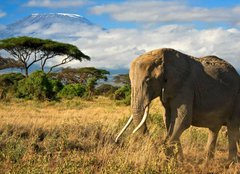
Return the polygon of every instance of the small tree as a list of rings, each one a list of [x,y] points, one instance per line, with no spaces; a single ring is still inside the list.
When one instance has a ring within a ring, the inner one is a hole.
[[[61,65],[67,64],[68,63],[74,60],[82,61],[82,59],[90,60],[90,57],[84,54],[75,46],[70,44],[62,43],[50,40],[46,40],[37,38],[27,37],[23,36],[25,37],[19,37],[4,39],[5,40],[0,40],[0,50],[4,50],[8,52],[9,54],[13,56],[14,59],[22,63],[25,70],[25,73],[27,77],[29,73],[29,68],[34,64],[40,61],[41,61],[41,67],[43,71],[45,71],[47,62],[51,59],[55,58],[62,59],[59,61],[54,61],[57,62],[57,63],[49,67],[49,72],[50,72],[55,68]]]
[[[97,85],[95,92],[95,94],[99,95],[108,96],[112,97],[117,89],[119,88],[110,84],[102,84],[98,86]]]
[[[113,82],[117,84],[127,85],[131,83],[130,82],[129,74],[119,74],[113,77]]]
[[[88,97],[92,97],[94,93],[95,87],[97,84],[97,78],[95,77],[91,77],[93,78],[89,78],[87,81],[86,85],[87,95]]]
[[[108,75],[110,74],[107,70],[94,68],[95,67],[86,67],[82,68],[65,68],[60,71],[61,72],[56,73],[52,73],[52,76],[60,80],[65,84],[72,84],[74,83],[87,84],[88,79],[92,78],[96,78],[96,80],[101,80],[101,79],[106,81],[108,79],[107,76]]]

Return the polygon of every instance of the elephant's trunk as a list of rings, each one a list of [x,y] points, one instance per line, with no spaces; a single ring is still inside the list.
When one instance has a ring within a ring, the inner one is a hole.
[[[149,101],[147,95],[143,95],[146,93],[144,89],[140,88],[140,90],[138,90],[134,89],[132,95],[131,101],[131,105],[133,117],[133,122],[136,127],[133,132],[134,134],[137,130],[140,133],[144,134],[147,131],[146,120],[148,114],[149,106]],[[142,92],[137,92],[140,91]]]
[[[148,115],[149,109],[149,103],[143,95],[139,94],[139,91],[143,91],[141,90],[137,90],[133,88],[132,87],[131,100],[131,106],[132,114],[125,126],[123,128],[118,135],[115,140],[116,143],[120,137],[125,131],[131,123],[132,122],[134,123],[135,127],[135,128],[132,133],[138,132],[143,134],[146,133],[147,129],[146,123],[146,119]]]
[[[142,129],[142,131],[140,132],[145,133],[147,130],[146,123],[146,119],[148,115],[149,110],[149,106],[148,105],[145,109],[144,114],[140,122],[137,126],[133,131],[132,133],[134,133],[138,131],[140,129]]]

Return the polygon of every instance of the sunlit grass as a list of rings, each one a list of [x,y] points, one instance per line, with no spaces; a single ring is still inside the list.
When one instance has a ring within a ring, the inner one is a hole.
[[[19,100],[0,103],[0,173],[106,173],[177,173],[235,173],[240,170],[238,165],[231,166],[229,170],[224,168],[227,157],[227,138],[224,134],[220,132],[216,152],[216,159],[210,163],[208,167],[202,167],[206,156],[204,150],[207,139],[207,129],[191,128],[183,134],[182,138],[185,160],[181,163],[174,159],[167,159],[164,154],[164,148],[162,145],[165,134],[165,130],[161,115],[162,110],[159,106],[159,100],[154,101],[151,107],[150,116],[147,121],[150,135],[143,137],[129,135],[134,126],[131,126],[121,139],[119,144],[114,143],[115,136],[125,123],[130,114],[130,107],[119,105],[107,98],[100,97],[89,101],[76,99],[59,102],[48,102],[26,101]]]

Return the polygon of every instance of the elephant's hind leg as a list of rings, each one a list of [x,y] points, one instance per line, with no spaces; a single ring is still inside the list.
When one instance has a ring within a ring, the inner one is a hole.
[[[220,126],[213,128],[209,128],[208,142],[207,143],[206,148],[207,154],[207,158],[206,162],[207,162],[212,159],[214,158],[215,148],[217,139],[218,133],[221,127],[222,126]]]
[[[239,138],[240,132],[239,134],[239,129],[238,125],[234,124],[230,124],[226,127],[228,127],[228,135],[229,149],[229,153],[228,160],[235,162],[239,161],[238,160],[237,151],[237,145]]]
[[[240,124],[240,94],[239,94],[235,103],[235,108],[232,116],[229,121],[227,125],[228,133],[229,151],[228,161],[229,160],[235,162],[239,161],[238,160],[238,156],[237,153],[239,140],[240,136],[240,132],[239,128]]]

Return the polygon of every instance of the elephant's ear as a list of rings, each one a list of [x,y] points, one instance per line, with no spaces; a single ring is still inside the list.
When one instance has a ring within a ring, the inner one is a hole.
[[[164,73],[165,78],[167,82],[167,84],[166,88],[169,88],[170,91],[174,92],[175,89],[173,88],[180,89],[184,80],[189,74],[190,68],[190,64],[189,62],[190,56],[184,54],[175,50],[165,50],[163,55]]]

